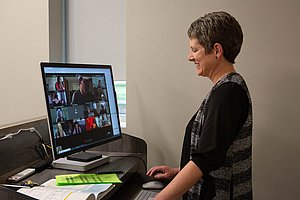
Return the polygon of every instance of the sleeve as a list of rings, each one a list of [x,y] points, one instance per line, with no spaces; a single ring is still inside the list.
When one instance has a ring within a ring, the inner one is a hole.
[[[210,172],[218,169],[225,163],[227,151],[245,122],[248,115],[249,105],[246,91],[238,84],[230,82],[231,83],[224,83],[215,90],[213,90],[207,102],[203,126],[201,131],[201,135],[199,139],[199,149],[191,154],[192,155],[192,159],[200,169],[204,175],[208,174]]]

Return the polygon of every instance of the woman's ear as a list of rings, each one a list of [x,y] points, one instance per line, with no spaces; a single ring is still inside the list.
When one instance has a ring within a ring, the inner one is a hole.
[[[217,60],[223,53],[223,49],[221,44],[217,43],[215,43],[214,46],[214,50],[216,57]]]

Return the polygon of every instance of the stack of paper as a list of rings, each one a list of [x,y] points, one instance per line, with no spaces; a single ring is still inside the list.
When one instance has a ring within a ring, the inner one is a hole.
[[[116,174],[103,174],[99,175],[93,174],[70,174],[68,175],[60,175],[56,176],[56,179],[52,179],[46,182],[40,186],[31,188],[30,189],[24,188],[18,190],[18,192],[22,193],[31,197],[43,200],[83,200],[81,199],[93,200],[97,199],[100,194],[110,190],[115,186],[111,183],[121,183],[121,182]]]

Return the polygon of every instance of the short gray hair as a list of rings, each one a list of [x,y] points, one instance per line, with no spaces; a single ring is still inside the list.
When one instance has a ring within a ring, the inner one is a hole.
[[[188,37],[191,39],[198,39],[199,43],[205,48],[205,53],[211,53],[215,43],[218,43],[222,45],[224,51],[224,55],[225,59],[232,63],[235,63],[235,59],[240,52],[243,41],[243,33],[240,25],[236,19],[232,16],[224,11],[214,12],[206,14],[195,21],[191,24],[188,30]]]

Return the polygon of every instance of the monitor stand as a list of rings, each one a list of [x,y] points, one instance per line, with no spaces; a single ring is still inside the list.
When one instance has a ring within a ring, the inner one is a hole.
[[[101,154],[96,154],[96,155],[98,155],[98,159],[97,156],[96,157],[96,159],[91,159],[90,156],[95,156],[95,154],[95,152],[80,152],[85,154],[76,154],[70,158],[69,155],[67,159],[67,157],[57,159],[52,162],[52,166],[55,168],[71,170],[80,171],[87,171],[91,169],[99,166],[109,162],[109,157],[104,155],[101,156]],[[78,161],[81,160],[82,158],[82,161]],[[87,155],[87,157],[84,156]]]

